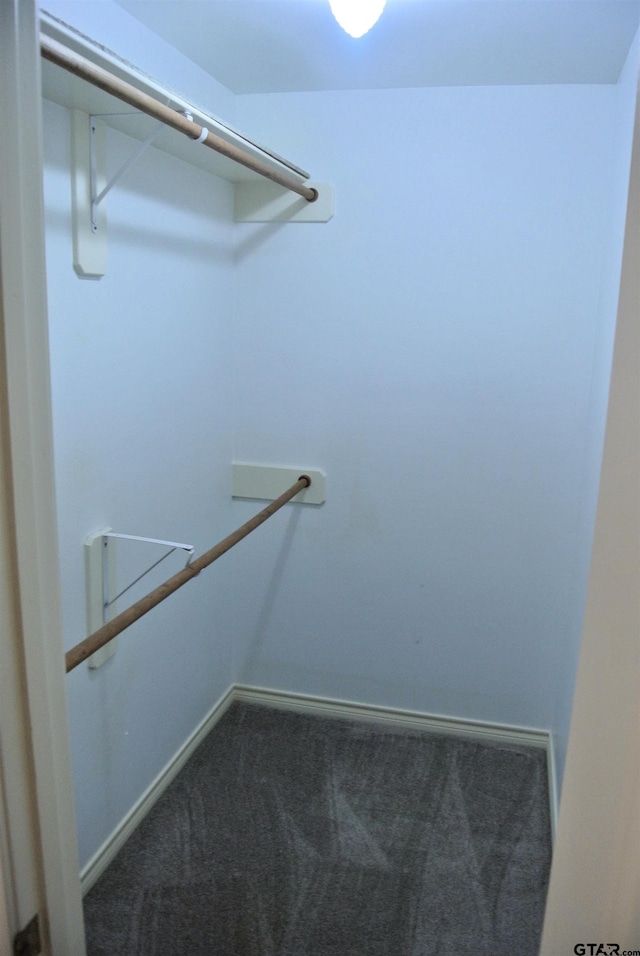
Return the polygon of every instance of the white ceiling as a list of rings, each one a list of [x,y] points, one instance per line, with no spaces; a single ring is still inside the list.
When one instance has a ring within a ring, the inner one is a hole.
[[[389,0],[381,18],[371,32],[357,41],[346,35],[334,21],[327,0],[116,0],[119,5],[237,94],[340,89],[365,89],[433,86],[574,83],[616,83],[638,25],[640,0]]]

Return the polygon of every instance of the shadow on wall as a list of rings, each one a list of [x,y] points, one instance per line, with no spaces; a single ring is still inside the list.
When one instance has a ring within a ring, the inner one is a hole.
[[[234,252],[234,257],[236,261],[240,261],[249,256],[270,240],[274,235],[285,227],[291,228],[291,224],[286,222],[276,222],[274,223],[266,223],[252,229],[250,234],[246,238],[235,245]]]
[[[249,679],[260,656],[265,636],[268,632],[275,602],[279,593],[293,541],[295,537],[300,516],[300,507],[295,507],[291,512],[284,534],[280,548],[277,554],[271,575],[265,590],[266,596],[259,612],[253,634],[239,672],[243,679]]]

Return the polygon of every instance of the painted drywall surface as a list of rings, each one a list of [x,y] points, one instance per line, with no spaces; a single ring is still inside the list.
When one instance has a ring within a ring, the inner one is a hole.
[[[235,585],[253,582],[239,597],[248,624],[238,669],[246,682],[461,717],[552,729],[560,696],[572,686],[592,522],[593,454],[588,453],[603,416],[602,364],[594,352],[612,336],[612,297],[603,286],[608,246],[623,223],[611,221],[618,92],[614,86],[451,89],[238,97],[238,121],[263,140],[274,139],[318,178],[336,184],[336,217],[327,225],[237,227],[236,367],[238,383],[235,456],[239,460],[315,465],[327,471],[327,503],[318,509],[304,508],[265,529],[258,545],[237,555]]]
[[[86,636],[83,543],[86,536],[108,525],[119,532],[192,543],[200,554],[231,530],[229,497],[232,415],[227,329],[232,297],[231,250],[232,186],[150,148],[108,196],[109,261],[107,275],[99,280],[79,279],[72,269],[69,162],[70,130],[68,110],[45,102],[47,254],[55,451],[65,635],[68,648]],[[86,863],[233,680],[228,600],[231,567],[222,561],[122,635],[116,656],[96,672],[82,665],[67,677],[81,864]],[[136,142],[111,130],[107,137],[107,168],[115,169],[132,153]],[[185,563],[176,553],[129,596],[133,601]],[[148,566],[164,551],[141,545],[135,561]]]

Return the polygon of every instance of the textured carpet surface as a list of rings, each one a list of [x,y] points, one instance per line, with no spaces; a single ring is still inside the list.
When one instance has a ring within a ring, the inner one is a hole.
[[[539,749],[478,742],[363,723],[322,718],[235,703],[216,726],[84,900],[89,956],[480,956],[537,956],[550,862],[550,834],[545,753]]]

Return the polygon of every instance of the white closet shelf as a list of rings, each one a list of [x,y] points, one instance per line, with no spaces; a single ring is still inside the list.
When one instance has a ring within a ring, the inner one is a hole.
[[[327,222],[334,214],[334,194],[332,184],[309,184],[306,171],[254,142],[160,84],[142,71],[44,11],[41,16],[42,77],[44,97],[68,108],[72,118],[73,265],[79,275],[94,278],[104,276],[107,265],[107,226],[104,199],[121,176],[152,142],[155,147],[234,184],[234,219],[239,222]],[[102,131],[104,124],[142,141],[142,145],[107,182],[103,162]]]
[[[257,144],[200,108],[189,102],[137,68],[50,15],[43,11],[40,24],[42,33],[139,90],[179,111],[189,110],[195,122],[268,165],[271,169],[287,173],[303,184],[309,178],[309,173],[264,147]],[[99,115],[107,125],[141,141],[147,137],[155,124],[154,119],[138,112],[110,94],[97,88],[53,63],[43,60],[42,65],[43,97],[67,108],[80,110],[89,115]],[[154,147],[173,155],[188,163],[235,183],[261,181],[258,174],[209,149],[203,149],[168,127],[154,141]]]

